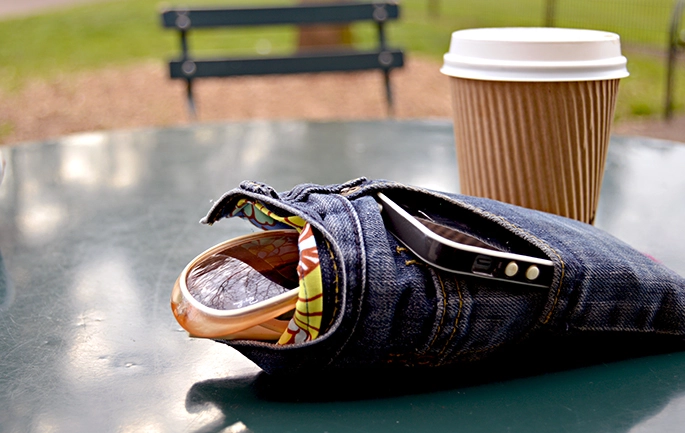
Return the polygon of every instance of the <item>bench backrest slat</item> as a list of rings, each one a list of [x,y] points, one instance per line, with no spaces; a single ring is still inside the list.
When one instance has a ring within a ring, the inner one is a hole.
[[[237,8],[229,10],[217,8],[180,8],[166,9],[161,12],[163,27],[185,30],[192,28],[201,28],[245,26],[297,24],[342,23],[360,21],[372,21],[381,22],[399,17],[399,9],[397,4],[389,3],[366,3],[364,4],[304,5],[297,5],[282,7]]]

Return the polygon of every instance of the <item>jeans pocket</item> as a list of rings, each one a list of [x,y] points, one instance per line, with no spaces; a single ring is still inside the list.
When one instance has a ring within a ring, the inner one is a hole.
[[[488,354],[505,346],[513,344],[525,338],[535,327],[546,302],[546,293],[521,286],[486,284],[470,279],[454,278],[450,285],[455,286],[461,308],[452,328],[450,337],[442,347],[438,363],[442,365],[462,361],[471,361],[483,358]]]

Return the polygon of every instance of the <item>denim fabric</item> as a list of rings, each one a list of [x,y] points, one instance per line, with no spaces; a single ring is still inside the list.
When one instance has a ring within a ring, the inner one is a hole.
[[[640,334],[653,333],[681,338],[685,333],[685,279],[601,230],[580,222],[487,199],[435,192],[387,181],[360,178],[344,184],[324,186],[304,183],[283,194],[258,182],[244,182],[217,201],[203,221],[211,224],[228,215],[239,198],[251,198],[264,204],[277,214],[302,216],[314,229],[319,249],[328,314],[320,337],[305,344],[286,346],[250,341],[222,341],[238,350],[268,372],[293,372],[299,370],[394,366],[440,366],[481,359],[533,336],[544,333],[554,335],[615,332]],[[550,290],[458,275],[430,268],[401,246],[385,228],[378,206],[372,195],[382,191],[395,201],[426,206],[435,210],[434,217],[504,250],[547,258],[555,264],[554,279]]]

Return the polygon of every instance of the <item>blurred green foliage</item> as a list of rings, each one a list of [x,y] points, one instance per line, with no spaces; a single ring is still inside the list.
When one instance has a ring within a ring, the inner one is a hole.
[[[120,0],[80,5],[61,10],[31,16],[5,19],[0,27],[0,88],[9,91],[20,88],[25,80],[38,77],[50,78],[62,73],[133,63],[144,60],[163,61],[179,54],[177,32],[162,29],[159,17],[160,3],[156,0]],[[664,89],[666,39],[673,0],[556,0],[555,5],[554,24],[558,26],[602,29],[620,33],[632,76],[622,81],[617,114],[619,118],[658,114],[662,109]],[[450,33],[461,28],[508,26],[543,26],[546,20],[547,0],[403,0],[400,21],[389,25],[389,41],[405,49],[408,56],[422,56],[439,60],[448,47]],[[227,31],[200,31],[191,33],[190,43],[194,51],[209,54],[228,51],[234,54],[284,52],[295,49],[297,31],[289,26]],[[355,41],[359,46],[372,45],[377,38],[372,24],[357,24],[353,29]],[[183,0],[182,5],[229,5],[252,4],[243,0]],[[685,100],[685,75],[680,68],[676,101]],[[297,0],[266,0],[258,4],[290,4]]]

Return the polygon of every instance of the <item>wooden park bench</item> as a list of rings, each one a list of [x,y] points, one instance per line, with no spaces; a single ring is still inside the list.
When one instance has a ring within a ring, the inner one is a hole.
[[[402,50],[387,48],[384,24],[390,20],[396,20],[399,16],[399,6],[392,2],[376,3],[354,3],[304,4],[288,6],[225,8],[167,8],[161,11],[163,26],[179,31],[181,44],[181,57],[169,62],[170,78],[186,80],[188,108],[191,116],[195,116],[196,110],[193,95],[193,83],[195,79],[211,77],[224,77],[254,75],[289,74],[342,71],[379,70],[383,73],[388,111],[392,111],[393,100],[390,82],[390,70],[403,66],[404,60]],[[368,51],[348,47],[311,51],[299,51],[289,55],[243,57],[199,58],[191,54],[188,44],[188,32],[193,29],[227,28],[232,27],[285,25],[347,24],[362,21],[376,22],[378,30],[378,48]]]

